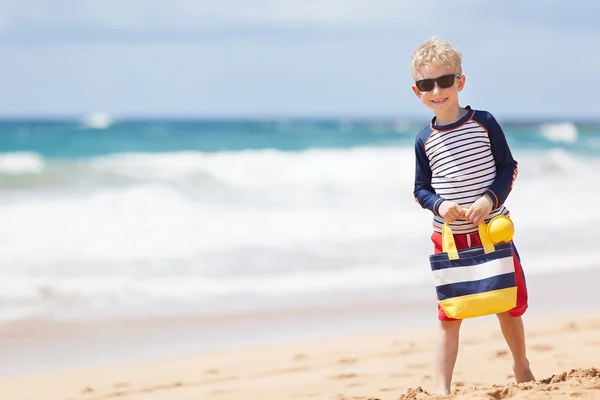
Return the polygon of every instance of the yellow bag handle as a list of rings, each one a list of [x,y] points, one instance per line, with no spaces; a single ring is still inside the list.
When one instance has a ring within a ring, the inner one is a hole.
[[[454,260],[459,259],[458,250],[457,250],[452,231],[446,220],[442,228],[442,251],[448,254],[449,259]],[[494,245],[489,237],[486,226],[485,222],[481,222],[478,226],[479,234],[485,254],[488,254],[496,250]]]

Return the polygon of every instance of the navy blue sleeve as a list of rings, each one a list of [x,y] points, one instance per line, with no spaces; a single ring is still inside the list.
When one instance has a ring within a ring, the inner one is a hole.
[[[431,210],[434,214],[439,215],[438,212],[439,207],[443,200],[444,199],[436,194],[431,184],[432,174],[427,156],[425,150],[425,140],[422,139],[422,135],[418,135],[415,141],[415,148],[416,164],[415,169],[414,192],[413,192],[415,200],[420,204],[422,208]]]
[[[495,160],[497,174],[494,182],[486,192],[492,199],[494,203],[493,208],[496,209],[504,203],[512,190],[513,183],[516,178],[518,169],[518,164],[512,155],[504,133],[502,129],[496,120],[491,114],[487,113],[484,126],[487,128],[491,145],[491,149]]]

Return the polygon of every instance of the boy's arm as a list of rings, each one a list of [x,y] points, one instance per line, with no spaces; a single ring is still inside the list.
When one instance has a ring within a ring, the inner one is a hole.
[[[491,145],[491,149],[496,163],[497,174],[494,182],[485,193],[491,198],[493,205],[492,209],[495,209],[504,203],[510,193],[518,171],[518,162],[513,158],[504,133],[500,126],[493,116],[489,115],[487,122],[487,127]]]
[[[438,210],[440,205],[444,199],[436,194],[431,184],[432,174],[427,156],[425,152],[424,142],[417,139],[415,142],[415,150],[416,162],[415,171],[414,190],[413,194],[415,199],[421,206],[423,208],[431,210],[434,214],[439,216]]]

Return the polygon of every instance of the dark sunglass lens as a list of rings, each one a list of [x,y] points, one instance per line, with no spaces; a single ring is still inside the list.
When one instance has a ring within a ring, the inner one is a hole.
[[[425,92],[433,90],[435,84],[433,79],[425,79],[423,80],[417,81],[416,84],[417,88],[422,92]]]
[[[440,88],[448,88],[454,85],[455,77],[454,75],[446,75],[437,78],[437,82]]]

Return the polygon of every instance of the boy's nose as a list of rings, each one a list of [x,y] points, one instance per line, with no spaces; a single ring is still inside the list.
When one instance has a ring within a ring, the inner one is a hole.
[[[442,91],[442,87],[441,89],[438,84],[437,85],[437,81],[434,85],[433,94],[438,93]]]

